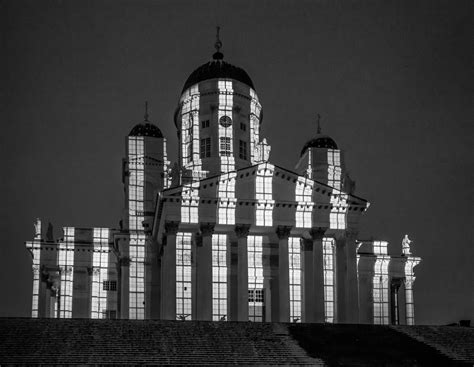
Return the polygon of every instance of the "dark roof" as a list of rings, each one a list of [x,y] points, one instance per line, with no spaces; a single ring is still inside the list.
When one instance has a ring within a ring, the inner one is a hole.
[[[317,134],[316,137],[307,142],[304,146],[301,152],[301,156],[305,153],[308,148],[319,148],[334,149],[338,149],[336,142],[330,137],[326,135]]]
[[[0,318],[0,365],[70,365],[74,364],[89,365],[113,364],[118,365],[217,365],[310,365],[314,366],[331,365],[383,366],[431,366],[472,365],[474,361],[474,328],[443,326],[388,326],[368,325],[229,322],[134,320],[121,320]]]
[[[163,138],[162,132],[161,132],[159,128],[152,124],[148,122],[138,124],[130,131],[129,136],[145,136],[159,138]]]
[[[253,89],[255,88],[253,83],[247,72],[240,68],[230,64],[224,61],[215,54],[213,60],[202,65],[192,72],[184,84],[182,92],[184,91],[193,85],[205,80],[217,78],[227,78],[239,81],[247,85]]]

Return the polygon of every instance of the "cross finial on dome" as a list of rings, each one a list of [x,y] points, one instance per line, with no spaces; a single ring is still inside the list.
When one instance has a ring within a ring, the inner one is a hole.
[[[221,47],[222,47],[222,43],[219,38],[220,26],[216,26],[216,38],[215,47],[217,52],[219,52]]]
[[[220,30],[220,26],[217,26],[216,29],[216,41],[214,45],[216,50],[216,51],[213,55],[213,59],[218,60],[219,60],[223,59],[223,55],[220,51],[221,47],[222,47],[222,43],[219,37]]]
[[[321,117],[320,114],[317,114],[317,134],[321,134],[320,118]]]
[[[149,122],[148,117],[149,119],[148,108],[148,101],[145,101],[145,111],[144,120],[145,122]]]

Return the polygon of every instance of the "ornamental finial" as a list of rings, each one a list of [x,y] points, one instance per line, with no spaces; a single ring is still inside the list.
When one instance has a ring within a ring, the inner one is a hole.
[[[321,117],[320,114],[317,114],[317,134],[321,134],[320,118]]]
[[[144,120],[145,122],[149,122],[148,117],[149,119],[148,108],[148,101],[145,101],[145,111]]]
[[[222,47],[222,42],[220,40],[219,36],[220,30],[220,26],[216,26],[216,38],[215,47],[217,52],[220,52],[220,48]]]
[[[217,26],[216,29],[216,41],[214,46],[215,46],[216,51],[213,55],[213,59],[216,60],[222,60],[224,55],[220,52],[221,46],[222,48],[222,43],[219,36],[220,30],[220,26]]]

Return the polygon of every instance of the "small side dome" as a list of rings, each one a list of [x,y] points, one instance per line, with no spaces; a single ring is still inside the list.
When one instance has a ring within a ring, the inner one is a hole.
[[[163,135],[159,128],[152,124],[148,122],[138,124],[130,131],[129,136],[143,136],[159,138],[163,138]]]
[[[318,134],[317,136],[306,143],[303,148],[301,152],[301,156],[306,152],[308,148],[319,148],[334,149],[338,149],[338,147],[335,141],[330,137],[326,135],[324,135]]]

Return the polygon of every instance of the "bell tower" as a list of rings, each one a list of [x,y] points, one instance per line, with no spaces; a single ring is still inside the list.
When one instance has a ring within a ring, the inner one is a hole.
[[[125,236],[125,240],[119,243],[121,257],[121,284],[123,296],[121,302],[121,318],[142,319],[151,317],[152,304],[150,287],[153,287],[152,276],[154,262],[152,260],[156,255],[153,247],[148,244],[153,224],[155,205],[159,192],[169,187],[170,181],[168,175],[169,162],[167,158],[166,140],[163,136],[159,128],[149,122],[148,109],[148,103],[146,103],[144,121],[133,128],[126,139],[126,157],[123,162],[123,179],[125,195],[125,213],[121,226]]]

